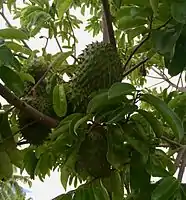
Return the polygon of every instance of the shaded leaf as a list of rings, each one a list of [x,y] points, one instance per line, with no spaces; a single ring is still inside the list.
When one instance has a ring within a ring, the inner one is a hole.
[[[185,24],[186,22],[186,8],[185,10],[186,6],[186,2],[184,1],[172,1],[171,4],[171,12],[172,16],[177,22]]]
[[[183,138],[184,134],[184,129],[181,121],[173,110],[169,108],[167,104],[166,103],[162,101],[158,98],[150,94],[143,94],[141,98],[142,101],[145,101],[155,107],[160,113],[164,119],[170,126],[174,133],[176,138],[180,141]]]
[[[151,126],[156,136],[157,138],[158,136],[158,138],[162,136],[162,128],[160,123],[153,115],[153,114],[144,110],[138,110],[138,111],[147,121]]]
[[[3,65],[11,65],[13,62],[14,57],[10,49],[8,48],[4,45],[0,46],[0,66]]]
[[[14,71],[10,68],[5,66],[1,66],[0,69],[0,77],[1,79],[9,89],[16,93],[18,96],[23,94],[24,86],[23,82],[20,77],[18,73]]]

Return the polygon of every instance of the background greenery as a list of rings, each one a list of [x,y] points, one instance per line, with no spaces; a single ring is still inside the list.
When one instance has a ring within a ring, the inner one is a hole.
[[[186,114],[185,103],[185,62],[186,42],[185,38],[186,4],[183,0],[130,0],[75,1],[69,0],[61,1],[35,0],[23,1],[23,7],[19,8],[15,0],[0,0],[0,14],[7,24],[6,28],[0,30],[0,77],[2,81],[0,85],[0,95],[6,99],[9,105],[1,105],[0,124],[0,177],[10,196],[9,184],[13,177],[13,167],[25,169],[32,179],[37,176],[42,180],[49,174],[51,170],[59,169],[61,176],[61,182],[64,188],[72,184],[76,189],[54,198],[64,200],[69,199],[110,199],[114,200],[127,199],[139,200],[144,199],[161,200],[185,199],[185,187],[182,181],[186,163],[185,156],[185,118]],[[90,32],[95,36],[103,31],[103,43],[94,43],[86,48],[81,55],[76,55],[76,46],[78,42],[73,29],[79,29],[82,22],[70,10],[80,8],[83,16],[89,8],[91,15],[85,30]],[[159,91],[155,89],[151,90],[144,87],[151,71],[155,72],[163,81],[168,83],[168,88]],[[42,49],[32,50],[27,43],[43,30],[47,31],[47,35],[40,37],[46,39],[46,44]],[[12,16],[20,21],[20,27],[16,27],[8,22],[4,9],[8,8]],[[47,49],[48,44],[53,38],[60,49],[56,54],[48,54]],[[178,83],[172,83],[170,77],[178,76]],[[155,177],[160,179],[155,183],[151,180]],[[69,81],[64,80],[64,74],[69,77]],[[67,62],[70,57],[74,61],[71,63]],[[178,177],[174,175],[178,169]],[[3,197],[9,199],[13,197]],[[81,186],[77,187],[80,182]]]

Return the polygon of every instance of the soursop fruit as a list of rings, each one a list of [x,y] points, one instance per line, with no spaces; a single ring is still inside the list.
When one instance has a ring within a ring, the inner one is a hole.
[[[21,99],[31,106],[44,114],[52,117],[56,116],[54,111],[53,110],[51,97],[46,92],[46,79],[43,79],[42,81],[35,89],[31,94],[29,92],[35,84],[29,82],[25,83],[25,97]],[[29,116],[25,113],[21,111],[20,111],[18,115],[19,124],[21,131],[22,137],[31,144],[38,145],[42,144],[47,138],[51,130],[47,127],[39,122],[35,122],[34,119]],[[41,77],[42,77],[45,72],[47,67],[46,66],[42,61],[38,60],[36,60],[28,66],[27,73],[31,74],[34,78],[36,83]]]
[[[113,83],[122,81],[122,75],[123,69],[120,57],[118,53],[112,45],[107,43],[101,42],[96,42],[91,44],[90,44],[83,50],[82,54],[78,57],[79,63],[76,70],[74,75],[70,83],[71,88],[69,96],[69,100],[72,105],[75,105],[74,111],[79,112],[85,111],[87,105],[90,99],[90,95],[94,92],[96,92],[101,89],[108,89]]]
[[[85,139],[81,144],[78,155],[78,158],[76,162],[76,169],[77,173],[81,176],[81,174],[84,175],[86,174],[95,178],[102,177],[107,177],[110,175],[111,171],[111,167],[108,161],[107,160],[107,149],[108,145],[107,144],[107,140],[106,136],[107,132],[105,128],[103,126],[99,125],[92,125],[91,129],[90,131],[90,128],[85,137]]]

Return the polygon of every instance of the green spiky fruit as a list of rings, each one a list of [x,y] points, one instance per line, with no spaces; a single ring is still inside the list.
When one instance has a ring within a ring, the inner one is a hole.
[[[105,177],[109,176],[111,172],[111,168],[109,163],[108,163],[106,155],[107,153],[107,147],[106,130],[101,126],[99,125],[92,128],[91,129],[86,135],[85,139],[82,143],[79,150],[79,156],[76,165],[76,169],[79,174],[88,174],[93,177],[96,178],[101,177]]]
[[[79,57],[79,64],[77,68],[74,76],[71,82],[71,88],[70,101],[75,107],[75,112],[79,111],[81,112],[85,110],[91,94],[101,89],[107,89],[115,82],[120,82],[122,79],[122,72],[123,70],[121,60],[116,50],[111,44],[107,44],[102,42],[97,42],[89,45],[85,48],[83,52]]]
[[[39,122],[34,121],[34,119],[29,116],[25,113],[24,112],[20,112],[19,115],[19,123],[21,131],[23,138],[27,140],[30,144],[39,145],[43,143],[47,138],[50,132],[50,128],[47,127]],[[35,97],[28,97],[24,99],[25,102],[34,108],[43,113],[47,115],[51,115],[51,108],[52,106],[48,100],[48,99],[41,96],[37,96]]]
[[[20,111],[18,115],[19,119],[19,123],[21,131],[22,137],[31,144],[38,145],[42,144],[47,138],[51,130],[47,127],[39,122],[35,122],[34,119],[29,116],[25,113]],[[26,97],[22,98],[23,101],[34,108],[46,115],[51,116],[55,116],[55,114],[52,107],[52,103],[51,99],[47,93],[46,92],[46,80],[44,79],[36,88],[33,92],[32,94],[28,94],[34,85],[34,84],[30,83],[26,83],[25,86],[25,93]],[[33,63],[31,63],[27,70],[27,73],[31,74],[34,78],[36,83],[40,78],[41,78],[46,70],[46,65],[42,62],[39,61],[41,60],[37,60]]]

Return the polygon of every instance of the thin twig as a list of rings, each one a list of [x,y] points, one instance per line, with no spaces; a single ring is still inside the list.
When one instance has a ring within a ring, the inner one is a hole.
[[[175,141],[171,140],[168,138],[164,136],[161,136],[161,139],[171,144],[175,145],[179,147],[183,147],[183,145]]]
[[[73,29],[72,24],[69,17],[69,11],[67,11],[66,16],[67,14],[67,19],[69,23],[70,28],[72,32],[74,42],[73,47],[74,53],[74,57],[76,57],[76,39],[75,34]]]
[[[129,71],[124,72],[123,77],[124,78],[125,77],[135,70],[139,67],[150,59],[150,57],[146,58],[145,59],[141,61],[133,67],[128,70]]]
[[[178,87],[178,88],[176,87],[178,86],[170,81],[170,80],[172,77],[170,79],[165,75],[159,72],[154,68],[152,67],[151,69],[155,72],[161,77],[174,88],[177,88],[177,91],[178,90],[182,92],[186,92],[186,88],[184,87]]]
[[[14,28],[13,27],[10,23],[6,17],[3,12],[0,12],[0,14],[10,28]],[[31,49],[28,45],[24,40],[21,40],[21,41],[24,45],[26,47],[31,50]]]
[[[181,160],[181,165],[179,169],[178,175],[178,179],[181,183],[182,181],[183,175],[185,171],[186,163],[186,157],[185,159],[186,155],[186,148],[184,148],[184,152]]]

